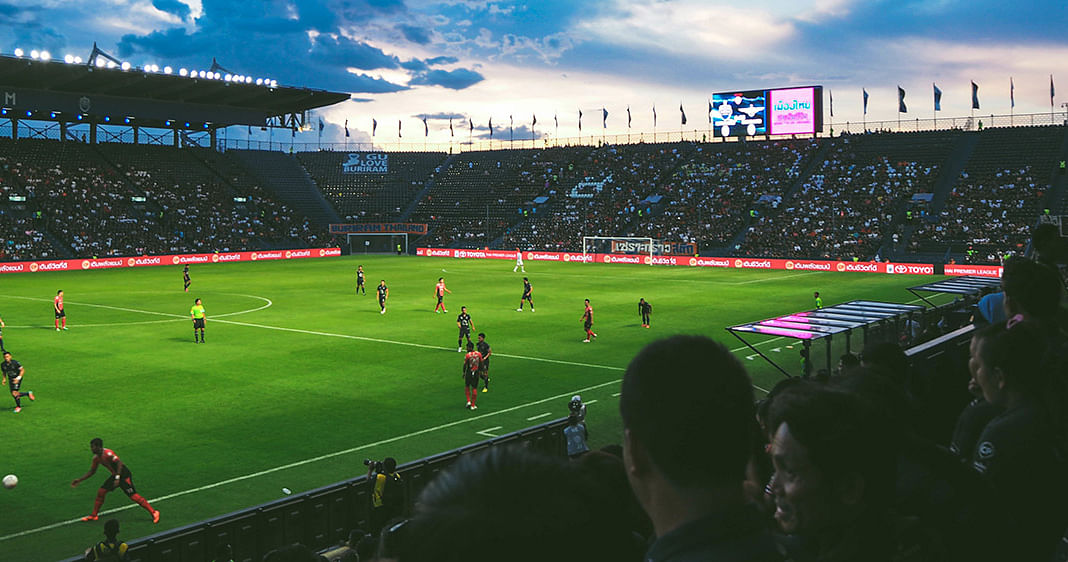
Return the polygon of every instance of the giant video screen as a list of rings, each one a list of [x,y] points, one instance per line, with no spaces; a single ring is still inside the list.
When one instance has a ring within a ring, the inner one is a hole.
[[[786,134],[813,134],[816,130],[817,115],[815,97],[817,88],[812,87],[771,90],[767,93],[770,110],[768,132],[773,135]]]
[[[763,90],[723,93],[712,94],[712,123],[715,133],[723,137],[763,135],[767,132],[766,124],[767,106],[766,99],[767,91]]]
[[[803,87],[714,93],[711,99],[712,108],[711,115],[715,136],[732,137],[762,135],[785,135],[798,134],[811,135],[823,129],[822,106],[822,86]]]

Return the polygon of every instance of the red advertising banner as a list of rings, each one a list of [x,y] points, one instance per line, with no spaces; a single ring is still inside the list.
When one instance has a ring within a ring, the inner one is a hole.
[[[129,257],[113,257],[94,259],[50,260],[0,263],[0,274],[7,273],[84,270],[173,265],[217,263],[266,260],[334,257],[342,255],[340,248],[306,249],[216,253]]]
[[[1003,271],[1003,267],[999,266],[971,265],[954,265],[945,265],[945,274],[956,276],[974,276],[996,278],[1001,278]]]
[[[748,258],[665,256],[546,252],[536,251],[525,251],[522,258],[527,261],[550,261],[621,264],[658,265],[747,269],[875,273],[922,275],[932,275],[936,272],[933,264],[914,263],[902,264],[897,263],[803,260],[760,258]],[[417,248],[416,255],[428,257],[447,257],[463,259],[515,259],[516,251]],[[960,275],[970,275],[975,273],[960,273]]]

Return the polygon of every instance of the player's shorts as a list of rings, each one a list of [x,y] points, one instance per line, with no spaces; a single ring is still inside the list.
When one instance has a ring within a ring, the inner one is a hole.
[[[465,371],[464,376],[465,382],[465,386],[473,388],[477,388],[478,384],[479,376],[477,371]]]
[[[437,303],[440,304],[443,302],[443,295],[438,295],[437,298]]]
[[[380,306],[384,307],[386,300],[386,298],[380,296],[379,301]]]
[[[55,318],[57,318],[57,319],[65,317],[65,310],[61,311],[59,311],[55,312]]]
[[[530,300],[531,298],[531,294],[526,292],[524,292],[521,297],[521,300]]]
[[[12,377],[8,377],[8,385],[11,392],[15,392],[19,391],[21,385],[21,381],[15,382]]]
[[[593,324],[593,322],[588,320],[584,322],[584,328],[587,330],[591,329]]]
[[[459,330],[459,338],[463,338],[466,336],[468,340],[469,338],[470,340],[470,327],[460,327]]]
[[[121,489],[129,496],[135,494],[136,490],[132,481],[132,473],[124,467],[120,480],[117,483],[113,475],[110,473],[100,487],[101,488],[109,492],[113,490],[117,487]]]
[[[205,327],[205,318],[194,318],[193,321],[193,325],[194,329],[204,329]]]
[[[484,359],[480,364],[478,372],[480,377],[484,378],[488,377],[489,367],[489,359]]]

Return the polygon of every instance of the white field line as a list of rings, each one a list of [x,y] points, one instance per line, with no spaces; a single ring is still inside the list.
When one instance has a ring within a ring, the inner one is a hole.
[[[544,413],[533,416],[526,418],[527,421],[531,421],[552,415],[551,412],[548,412]]]
[[[493,438],[499,436],[489,432],[498,430],[503,428],[503,426],[497,426],[478,431],[475,433],[484,436]]]

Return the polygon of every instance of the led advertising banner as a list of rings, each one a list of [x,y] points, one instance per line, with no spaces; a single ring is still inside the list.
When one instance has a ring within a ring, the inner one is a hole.
[[[768,132],[772,134],[813,134],[816,129],[816,113],[814,99],[815,87],[798,88],[777,90],[771,90],[768,97],[770,109],[770,114]]]
[[[711,113],[714,135],[723,137],[740,136],[804,134],[810,135],[822,130],[822,86],[714,93],[711,99],[712,109]]]
[[[712,123],[715,133],[723,137],[746,135],[749,136],[766,134],[766,117],[767,113],[766,90],[734,92],[712,94]]]

